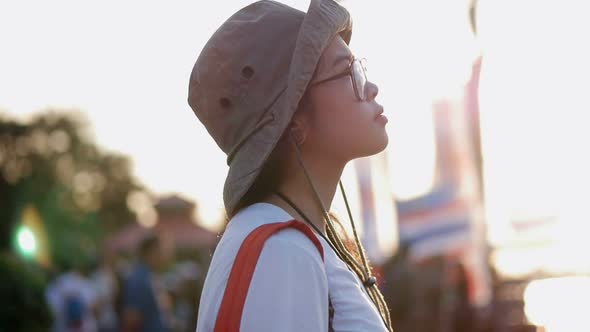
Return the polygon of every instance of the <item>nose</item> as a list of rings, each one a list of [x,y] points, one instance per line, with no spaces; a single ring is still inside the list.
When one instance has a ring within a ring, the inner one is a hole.
[[[375,99],[379,92],[379,90],[378,86],[370,81],[367,81],[365,88],[366,89],[367,97],[367,101],[371,101]]]

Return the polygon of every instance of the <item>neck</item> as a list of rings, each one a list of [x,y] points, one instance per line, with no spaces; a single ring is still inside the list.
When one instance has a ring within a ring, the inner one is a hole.
[[[309,219],[319,229],[325,232],[325,222],[324,213],[303,170],[298,164],[294,170],[283,183],[279,186],[278,191],[287,196]],[[305,166],[322,203],[326,211],[330,211],[331,205],[345,165],[346,164],[310,163],[305,162]],[[300,214],[287,203],[276,195],[272,195],[266,201],[282,208],[295,218],[302,221],[305,219]]]

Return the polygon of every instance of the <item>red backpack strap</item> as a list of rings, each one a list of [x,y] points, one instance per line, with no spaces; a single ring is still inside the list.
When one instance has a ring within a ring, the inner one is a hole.
[[[321,254],[322,260],[324,259],[323,247],[318,239],[310,228],[301,222],[293,220],[288,222],[282,222],[267,224],[261,226],[257,228],[248,235],[242,244],[235,259],[228,281],[218,314],[215,327],[214,332],[230,332],[239,331],[243,309],[248,291],[256,265],[266,240],[274,234],[284,229],[291,228],[297,229],[306,235],[313,243]]]

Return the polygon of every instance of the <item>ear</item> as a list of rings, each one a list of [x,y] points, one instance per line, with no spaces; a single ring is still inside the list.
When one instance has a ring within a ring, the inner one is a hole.
[[[304,144],[308,134],[309,128],[307,119],[303,116],[296,114],[293,118],[288,128],[290,137],[294,139],[297,145],[300,146]]]

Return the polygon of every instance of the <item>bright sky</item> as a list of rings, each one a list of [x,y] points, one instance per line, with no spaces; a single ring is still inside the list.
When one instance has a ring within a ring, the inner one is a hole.
[[[506,275],[522,275],[538,269],[556,273],[590,273],[590,267],[579,255],[590,249],[587,237],[587,191],[590,185],[590,160],[586,152],[590,134],[587,128],[590,103],[587,92],[590,85],[590,50],[586,44],[590,23],[586,18],[587,6],[583,1],[534,1],[484,0],[481,9],[481,37],[484,53],[480,95],[485,172],[489,241],[502,249],[495,252],[494,259],[500,272]],[[528,221],[552,216],[552,222],[528,232],[518,232],[511,226],[514,221]],[[530,310],[540,310],[532,315],[552,317],[556,310],[532,305]],[[556,328],[549,331],[570,331],[570,328]],[[543,293],[546,299],[551,294]]]
[[[219,150],[186,103],[188,79],[195,60],[204,43],[220,24],[236,10],[252,1],[207,1],[205,6],[199,1],[153,2],[137,1],[114,1],[86,2],[57,0],[49,2],[20,1],[0,4],[0,109],[22,117],[49,108],[82,110],[88,116],[99,144],[109,149],[125,153],[132,156],[137,177],[156,193],[178,192],[198,202],[205,225],[213,227],[222,210],[222,185],[227,169],[224,154]],[[433,0],[391,1],[364,0],[344,2],[353,15],[355,25],[351,47],[357,55],[368,59],[369,78],[380,86],[380,100],[389,116],[391,164],[395,165],[392,180],[400,197],[411,196],[427,190],[431,184],[434,159],[430,115],[432,98],[443,96],[458,96],[471,68],[471,62],[478,50],[469,31],[466,0],[442,1]],[[308,0],[291,0],[283,1],[306,11]]]

